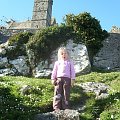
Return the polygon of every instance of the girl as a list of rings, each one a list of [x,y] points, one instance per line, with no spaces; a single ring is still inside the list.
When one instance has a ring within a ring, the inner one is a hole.
[[[54,86],[54,93],[53,104],[53,108],[54,110],[67,109],[69,108],[69,102],[70,94],[70,90],[71,86],[73,86],[75,79],[75,72],[74,68],[73,63],[74,62],[70,61],[68,53],[66,48],[62,47],[58,50],[58,61],[55,62],[51,77],[52,81],[52,83]]]

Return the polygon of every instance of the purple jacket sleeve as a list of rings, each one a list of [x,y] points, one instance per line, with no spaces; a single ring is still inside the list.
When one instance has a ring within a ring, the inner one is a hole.
[[[57,64],[57,60],[54,65],[53,70],[51,75],[51,79],[54,80],[57,78],[57,71],[58,67]]]

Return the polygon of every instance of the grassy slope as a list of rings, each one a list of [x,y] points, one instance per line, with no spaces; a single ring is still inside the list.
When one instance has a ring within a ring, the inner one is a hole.
[[[5,119],[14,120],[26,120],[30,119],[33,120],[33,117],[35,114],[50,111],[52,111],[52,107],[53,87],[49,79],[40,79],[23,77],[19,76],[20,77],[8,76],[3,76],[5,77],[0,77],[0,120],[7,120]],[[91,73],[86,75],[78,76],[76,79],[76,83],[89,82],[93,81],[98,82],[102,82],[110,86],[111,87],[110,92],[109,90],[110,95],[107,99],[101,100],[96,100],[94,99],[95,97],[93,93],[84,93],[80,87],[74,86],[71,91],[71,108],[79,104],[85,104],[86,108],[84,111],[84,115],[83,112],[80,116],[81,120],[94,120],[95,118],[100,116],[102,120],[119,120],[120,116],[120,100],[119,102],[120,96],[120,72],[102,73],[93,72]],[[25,85],[29,85],[31,89],[28,89],[25,93],[25,95],[22,94],[20,90]]]

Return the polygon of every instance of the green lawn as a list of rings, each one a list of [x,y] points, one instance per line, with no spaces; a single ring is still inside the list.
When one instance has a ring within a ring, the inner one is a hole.
[[[35,114],[40,113],[51,111],[52,111],[52,100],[54,88],[50,81],[50,79],[41,79],[31,78],[19,76],[15,77],[16,76],[3,76],[5,77],[0,77],[0,120],[33,120]],[[79,83],[95,81],[93,82],[102,82],[110,86],[109,95],[110,93],[109,97],[103,100],[95,100],[95,96],[94,93],[84,93],[81,87],[77,86],[74,86],[71,91],[71,99],[70,97],[71,108],[80,104],[80,100],[86,107],[82,114],[81,112],[80,119],[83,120],[95,120],[95,118],[100,116],[101,120],[120,120],[120,91],[120,72],[111,72],[107,73],[93,72],[92,73],[85,75],[83,75],[76,77],[76,84]],[[21,88],[26,85],[30,87],[30,89],[29,89],[23,93],[21,92]]]

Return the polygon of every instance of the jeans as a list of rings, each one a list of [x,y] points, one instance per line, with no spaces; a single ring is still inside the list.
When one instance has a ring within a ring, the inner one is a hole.
[[[56,83],[54,87],[54,92],[53,105],[53,109],[64,109],[62,110],[67,109],[69,108],[69,103],[70,93],[71,83],[71,79],[66,77],[59,77],[61,78],[57,78]]]

